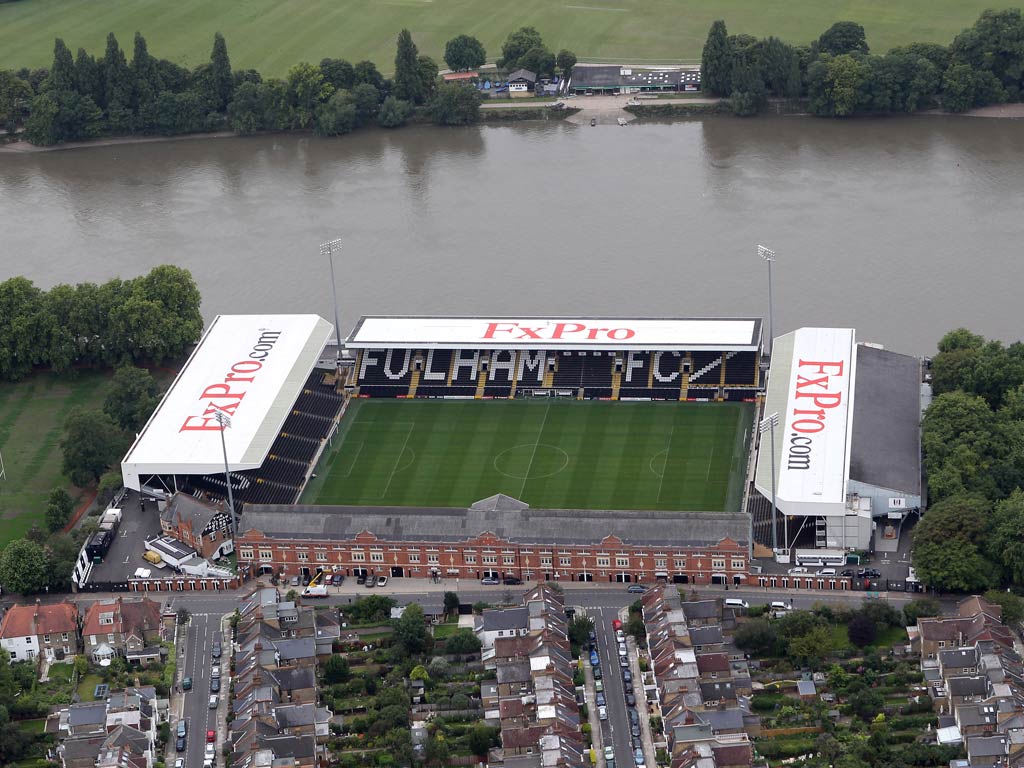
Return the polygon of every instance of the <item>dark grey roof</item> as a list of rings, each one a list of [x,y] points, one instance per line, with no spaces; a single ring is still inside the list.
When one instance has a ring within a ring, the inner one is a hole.
[[[687,619],[703,619],[716,618],[720,617],[721,611],[721,606],[717,600],[700,600],[702,601],[683,602],[681,606],[684,614]]]
[[[996,708],[990,704],[971,704],[968,705],[956,707],[956,716],[960,724],[961,728],[974,725],[980,725],[995,724],[996,720]]]
[[[851,440],[850,478],[871,485],[915,495],[921,494],[920,409],[920,362],[917,358],[859,344],[857,348],[857,365]]]
[[[179,516],[183,521],[188,521],[194,535],[201,535],[216,516],[224,513],[218,508],[183,492],[179,492],[174,494],[162,513],[160,518],[173,524]]]
[[[309,658],[315,657],[316,653],[315,648],[315,642],[313,638],[300,638],[288,640],[277,641],[274,645],[282,660]]]
[[[482,631],[490,631],[520,629],[528,627],[529,617],[529,611],[527,607],[519,607],[515,608],[495,609],[482,611]]]
[[[817,692],[816,687],[813,681],[798,681],[797,686],[798,694],[802,696],[809,695],[816,695]]]
[[[986,756],[990,757],[995,756],[1002,756],[1007,754],[1005,736],[976,736],[968,739],[967,746],[968,757],[972,759],[976,757]]]
[[[530,670],[531,666],[529,661],[505,663],[497,665],[496,671],[497,681],[499,684],[524,682],[531,679]]]
[[[748,523],[744,514],[733,513],[607,510],[553,510],[547,509],[493,510],[445,508],[284,505],[246,505],[239,527],[240,536],[255,529],[274,539],[311,540],[351,540],[362,531],[369,531],[383,541],[419,542],[447,542],[464,541],[486,532],[515,543],[594,544],[613,534],[631,545],[711,546],[728,537],[742,545],[747,543]]]
[[[715,682],[699,683],[701,695],[704,701],[712,701],[735,698],[735,693],[732,681],[721,681]]]
[[[939,661],[943,666],[962,667],[969,667],[977,665],[977,656],[974,648],[963,648],[959,649],[944,650],[939,652]]]
[[[724,639],[721,627],[717,626],[706,626],[690,628],[689,632],[691,640],[694,646],[722,643]]]
[[[578,65],[573,68],[571,83],[573,87],[596,87],[600,88],[617,87],[621,85],[621,67],[617,65]]]
[[[73,704],[69,707],[68,718],[68,725],[75,726],[98,723],[105,723],[106,715],[106,702],[91,702],[79,704]]]
[[[508,75],[507,80],[511,82],[522,79],[531,82],[536,82],[538,76],[534,72],[524,69],[519,69],[512,72]]]
[[[713,710],[698,712],[694,713],[699,719],[709,724],[714,732],[742,729],[744,724],[743,717],[743,712],[737,708],[729,708],[722,710]]]
[[[972,676],[970,677],[956,677],[950,678],[947,682],[948,691],[951,696],[980,696],[985,694],[987,690],[987,678],[983,676]]]
[[[296,705],[280,705],[275,708],[274,714],[278,724],[282,729],[313,724],[316,706],[311,703]]]

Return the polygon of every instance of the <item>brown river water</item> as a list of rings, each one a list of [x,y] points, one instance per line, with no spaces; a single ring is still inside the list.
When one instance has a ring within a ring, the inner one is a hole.
[[[361,314],[437,314],[767,316],[767,275],[755,247],[761,241],[779,253],[773,269],[776,332],[813,324],[857,327],[860,337],[906,353],[929,354],[944,331],[962,325],[1004,341],[1021,338],[1021,294],[1024,287],[1024,121],[931,117],[844,121],[792,117],[745,120],[714,118],[667,124],[584,127],[555,123],[369,131],[333,140],[290,135],[192,140],[0,156],[0,278],[22,273],[40,285],[131,276],[168,261],[191,269],[202,291],[204,315],[264,311],[332,313],[328,270],[317,249],[320,242],[340,236],[345,242],[337,266],[343,331]]]

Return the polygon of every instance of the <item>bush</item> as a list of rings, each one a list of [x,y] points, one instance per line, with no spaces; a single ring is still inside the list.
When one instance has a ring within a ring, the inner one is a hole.
[[[388,96],[381,105],[378,121],[381,126],[387,128],[395,128],[404,125],[412,115],[413,111],[412,105],[407,101],[402,100],[392,96]]]

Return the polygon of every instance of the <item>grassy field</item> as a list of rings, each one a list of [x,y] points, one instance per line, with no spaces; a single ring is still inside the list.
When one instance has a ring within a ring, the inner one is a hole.
[[[86,372],[68,380],[49,374],[37,374],[19,383],[0,383],[0,450],[7,476],[0,481],[0,549],[12,540],[23,537],[35,522],[42,524],[48,495],[55,486],[63,485],[76,499],[79,493],[60,472],[62,457],[59,444],[63,423],[68,413],[77,406],[92,408],[101,406],[109,375]]]
[[[536,508],[631,509],[738,511],[753,409],[747,403],[711,404],[574,401],[517,401],[355,400],[345,418],[335,452],[328,456],[304,497],[319,504],[465,506],[499,492],[521,499]]]
[[[385,73],[393,69],[396,35],[403,26],[410,29],[421,51],[441,62],[445,42],[460,32],[479,37],[493,62],[507,33],[523,25],[535,25],[551,49],[570,48],[584,61],[673,62],[698,60],[711,21],[725,18],[730,30],[760,36],[775,35],[793,43],[808,43],[837,20],[853,20],[865,25],[872,50],[883,52],[895,45],[919,41],[948,42],[988,7],[1012,7],[1012,3],[986,0],[792,0],[783,4],[750,0],[578,0],[555,3],[533,0],[504,5],[480,0],[254,0],[17,0],[0,4],[0,68],[49,66],[54,37],[62,36],[74,52],[81,45],[100,56],[107,33],[113,30],[130,57],[135,30],[146,35],[151,53],[191,66],[208,61],[214,32],[224,33],[234,66],[256,68],[268,75],[281,75],[297,61],[318,61],[325,56],[373,60]]]

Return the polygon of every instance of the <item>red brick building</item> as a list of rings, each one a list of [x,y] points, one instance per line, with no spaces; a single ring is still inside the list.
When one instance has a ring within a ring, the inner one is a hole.
[[[269,573],[313,575],[318,569],[331,573],[423,578],[442,577],[476,578],[513,576],[525,580],[620,582],[653,582],[741,584],[748,582],[747,519],[734,514],[631,511],[533,510],[524,503],[499,494],[465,509],[442,508],[246,505],[236,542],[239,563],[251,576]]]
[[[178,492],[173,495],[161,513],[161,528],[165,534],[195,549],[202,558],[215,560],[233,550],[233,544],[231,540],[230,518],[223,504],[206,502],[184,493]]]

